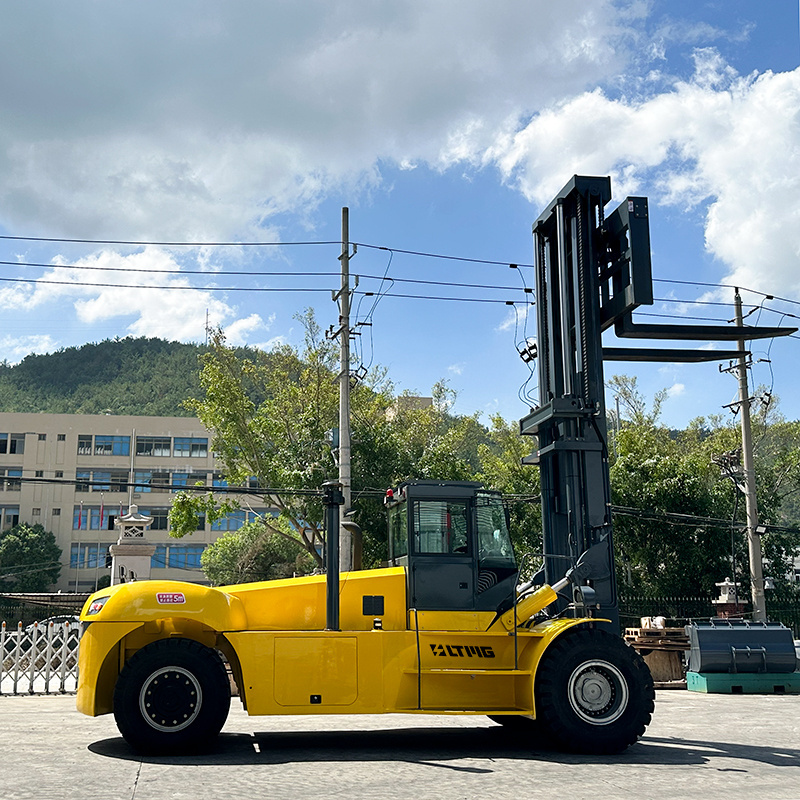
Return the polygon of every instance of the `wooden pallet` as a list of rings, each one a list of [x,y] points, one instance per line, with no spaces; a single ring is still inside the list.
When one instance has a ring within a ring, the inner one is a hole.
[[[684,628],[626,628],[624,640],[637,649],[680,650],[690,650],[689,641]]]

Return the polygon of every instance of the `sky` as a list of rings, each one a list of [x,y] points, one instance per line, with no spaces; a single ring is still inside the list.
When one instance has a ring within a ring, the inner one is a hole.
[[[27,355],[130,335],[203,343],[207,324],[224,327],[230,344],[302,346],[303,328],[296,316],[311,307],[323,329],[339,323],[331,291],[337,288],[343,206],[349,207],[349,238],[358,245],[349,267],[359,281],[353,297],[353,370],[383,368],[397,390],[426,395],[439,380],[455,392],[454,412],[517,420],[539,401],[536,379],[517,351],[537,333],[526,287],[533,286],[531,223],[573,174],[611,176],[614,207],[630,194],[649,197],[655,303],[637,320],[697,323],[733,319],[733,285],[741,287],[749,324],[790,325],[800,322],[800,28],[798,0],[592,0],[428,0],[255,0],[104,3],[97,0],[8,2],[0,8],[0,299],[0,358],[16,364]],[[605,375],[634,375],[645,398],[667,390],[661,421],[675,428],[724,410],[737,397],[737,381],[714,364],[605,364]],[[752,384],[773,394],[787,419],[800,419],[799,335],[753,344]]]

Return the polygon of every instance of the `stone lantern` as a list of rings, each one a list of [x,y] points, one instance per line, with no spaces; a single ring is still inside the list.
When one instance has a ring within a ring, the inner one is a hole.
[[[154,518],[139,514],[137,505],[131,505],[127,514],[117,517],[114,524],[120,533],[117,543],[111,546],[109,550],[112,557],[111,580],[112,585],[137,580],[149,580],[151,570],[151,559],[157,547],[145,539],[145,532],[152,523]]]
[[[722,618],[737,617],[741,617],[745,608],[745,603],[742,601],[738,591],[740,585],[727,577],[724,581],[714,584],[719,588],[720,596],[711,602],[716,606],[717,616]]]

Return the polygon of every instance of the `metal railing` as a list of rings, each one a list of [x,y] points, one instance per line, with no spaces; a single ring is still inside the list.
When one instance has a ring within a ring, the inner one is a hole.
[[[45,621],[24,627],[19,623],[14,629],[3,622],[0,628],[0,695],[54,694],[73,693],[77,691],[78,665],[78,652],[81,630],[78,621]]]

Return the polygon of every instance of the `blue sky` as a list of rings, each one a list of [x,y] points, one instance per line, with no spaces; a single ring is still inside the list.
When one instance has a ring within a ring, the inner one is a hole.
[[[338,241],[342,206],[350,207],[350,239],[363,244],[350,264],[362,291],[385,290],[357,344],[355,364],[384,366],[398,389],[424,394],[442,378],[457,392],[456,412],[520,418],[536,400],[536,386],[514,345],[536,334],[532,315],[526,327],[523,285],[532,259],[531,222],[572,174],[611,175],[616,204],[628,194],[649,196],[656,298],[651,314],[732,319],[732,294],[719,284],[735,284],[797,302],[770,300],[748,320],[773,325],[800,314],[800,34],[797,0],[684,2],[442,0],[426,2],[308,0],[110,4],[76,2],[5,3],[0,12],[5,39],[0,58],[0,231],[5,237],[153,241]],[[32,241],[0,239],[0,297],[6,310],[0,322],[0,357],[15,363],[26,355],[129,334],[202,342],[207,314],[236,343],[267,347],[303,339],[295,314],[312,305],[323,328],[336,323],[337,245],[274,247],[175,247]],[[605,372],[635,375],[645,396],[668,389],[662,419],[672,426],[717,413],[736,396],[736,381],[711,365],[610,365]],[[800,418],[797,338],[757,344],[752,382],[772,388],[786,417]],[[502,262],[497,265],[413,256],[402,250]],[[364,322],[375,298],[356,294],[353,305]],[[232,276],[241,271],[314,274]],[[746,311],[763,299],[745,293]]]

